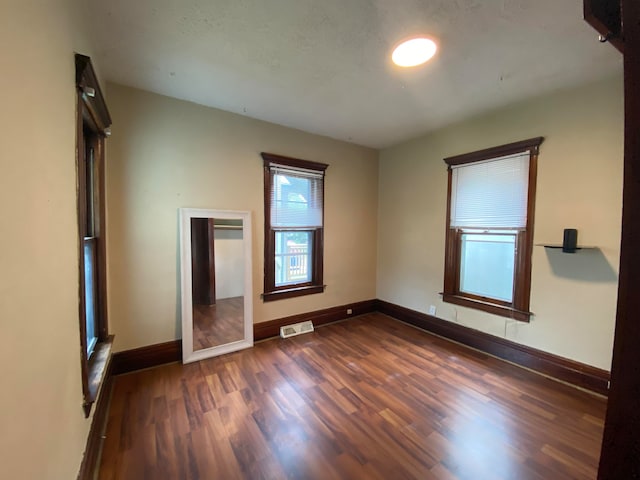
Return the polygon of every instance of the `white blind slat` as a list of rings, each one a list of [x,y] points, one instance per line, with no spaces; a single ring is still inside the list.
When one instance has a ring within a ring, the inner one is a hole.
[[[271,227],[276,228],[311,228],[322,227],[323,217],[322,213],[323,199],[323,174],[321,173],[271,167],[272,179],[271,202]]]
[[[458,228],[526,228],[527,216],[527,208],[529,161],[529,151],[518,154],[494,159],[487,161],[452,167],[452,182],[450,226]]]

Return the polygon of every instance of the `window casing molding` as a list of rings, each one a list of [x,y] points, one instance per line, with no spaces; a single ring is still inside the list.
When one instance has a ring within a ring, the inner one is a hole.
[[[262,296],[264,302],[324,292],[325,285],[323,283],[324,233],[324,174],[328,166],[327,164],[262,152],[264,175],[264,216],[265,224],[264,255],[264,290]],[[321,186],[322,210],[322,226],[314,227],[274,228],[271,224],[271,205],[274,171],[278,167],[295,170],[306,171],[322,176]],[[292,231],[311,232],[311,280],[304,282],[276,286],[276,268],[275,264],[276,250],[276,235],[277,231],[286,232]]]
[[[537,159],[540,146],[544,139],[542,136],[456,156],[445,158],[444,162],[448,165],[448,180],[444,282],[443,301],[522,321],[528,322],[532,314],[529,310],[531,283],[531,262],[533,246],[533,238],[537,169]],[[514,276],[512,301],[508,302],[471,294],[460,290],[461,241],[462,229],[451,227],[452,167],[484,161],[524,152],[529,152],[528,188],[527,195],[527,217],[525,229],[519,229],[516,235],[516,251],[514,265]]]
[[[99,392],[110,356],[113,337],[108,334],[106,280],[106,255],[105,238],[106,228],[105,205],[105,140],[112,122],[92,65],[89,57],[75,54],[77,99],[76,104],[76,152],[78,227],[79,283],[79,323],[81,354],[81,369],[84,413],[87,418]],[[91,351],[87,351],[86,292],[85,263],[85,246],[90,246],[94,265],[95,297],[95,345]],[[93,157],[89,162],[86,155],[89,148],[93,153]],[[92,199],[88,201],[88,192]],[[90,181],[92,186],[88,187]]]

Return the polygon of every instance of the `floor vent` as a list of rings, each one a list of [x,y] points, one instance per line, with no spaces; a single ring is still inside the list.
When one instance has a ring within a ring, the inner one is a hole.
[[[280,335],[282,338],[286,338],[314,331],[314,327],[312,321],[307,321],[299,323],[280,327]]]

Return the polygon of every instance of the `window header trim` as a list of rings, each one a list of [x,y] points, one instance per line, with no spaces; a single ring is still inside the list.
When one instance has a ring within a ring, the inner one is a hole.
[[[107,130],[111,126],[112,122],[105,100],[92,64],[90,57],[79,54],[75,54],[76,78],[76,87],[81,99],[98,131],[103,135],[107,135]]]
[[[323,163],[289,157],[265,152],[261,152],[264,167],[271,169],[272,168],[277,168],[303,171],[309,171],[314,173],[321,172],[325,172],[329,165]]]
[[[477,162],[485,160],[498,159],[498,157],[503,157],[528,152],[532,155],[538,155],[539,151],[539,146],[544,142],[544,137],[536,137],[499,146],[445,158],[444,161],[450,168],[456,166]]]

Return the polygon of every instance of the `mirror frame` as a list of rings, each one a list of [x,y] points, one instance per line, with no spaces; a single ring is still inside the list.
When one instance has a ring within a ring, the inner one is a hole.
[[[253,343],[253,302],[252,279],[252,235],[251,212],[245,211],[222,210],[190,208],[179,208],[180,239],[181,302],[182,322],[182,359],[184,364],[252,347]],[[244,339],[204,349],[193,351],[193,314],[192,293],[191,218],[242,219],[244,266]]]

